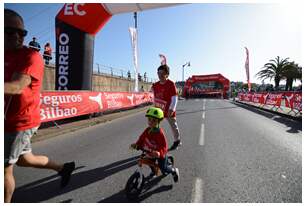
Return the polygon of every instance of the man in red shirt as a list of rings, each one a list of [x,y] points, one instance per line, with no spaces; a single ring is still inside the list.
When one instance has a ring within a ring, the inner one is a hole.
[[[33,155],[31,145],[31,138],[40,125],[40,93],[43,77],[43,70],[44,66],[42,58],[38,52],[23,46],[23,42],[27,32],[24,28],[23,18],[13,10],[5,9],[4,14],[4,48],[5,52],[4,59],[4,92],[5,96],[4,115],[4,175],[4,202],[10,202],[15,188],[15,180],[13,174],[13,168],[15,163],[19,166],[52,169],[58,172],[61,177],[61,187],[67,186],[72,172],[75,168],[75,163],[71,162],[63,164],[59,164],[50,160],[47,156]]]
[[[173,144],[169,149],[170,150],[178,149],[176,148],[181,145],[182,145],[182,142],[181,142],[179,129],[177,124],[176,115],[176,107],[178,99],[178,93],[175,85],[174,82],[168,79],[169,73],[169,68],[165,63],[158,68],[158,76],[160,81],[157,82],[153,84],[152,89],[152,90],[154,94],[154,102],[155,106],[161,108],[164,112],[165,116],[167,119],[171,127],[173,133],[174,139],[175,140]]]

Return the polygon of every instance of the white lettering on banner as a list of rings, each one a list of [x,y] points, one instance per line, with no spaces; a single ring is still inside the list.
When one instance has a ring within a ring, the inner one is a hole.
[[[59,85],[58,89],[61,90],[68,90],[67,86],[69,81],[68,78],[68,72],[69,68],[68,64],[69,52],[69,47],[68,45],[69,41],[69,37],[66,33],[62,33],[59,37],[59,60],[58,65],[59,63],[58,74],[58,85]]]
[[[111,94],[105,93],[104,94],[105,98],[108,99],[115,99],[124,98],[124,95],[120,93],[115,94],[117,93],[114,94],[110,93]]]
[[[74,3],[66,3],[64,9],[64,15],[69,16],[76,14],[76,15],[81,16],[87,15],[85,14],[87,13],[83,10],[81,10],[80,11],[79,6],[84,6],[84,3],[79,3],[81,4],[76,3],[72,4]]]
[[[108,109],[113,108],[117,108],[123,106],[122,99],[123,101],[124,95],[121,93],[115,93],[111,94],[113,93],[107,94],[109,93],[104,93],[104,94],[108,108]]]
[[[269,94],[268,98],[267,99],[266,104],[275,105],[276,105],[282,96],[282,94]]]
[[[110,100],[112,101],[107,101],[107,103],[108,109],[112,108],[116,108],[124,106],[122,104],[122,102],[114,101],[116,100]]]
[[[49,107],[45,107],[47,108],[41,108],[40,111],[40,116],[42,121],[46,119],[54,119],[59,117],[63,117],[63,118],[67,117],[71,117],[77,115],[77,108],[73,107],[69,108]]]
[[[262,95],[260,94],[253,94],[253,102],[257,103],[261,103],[260,100],[260,99]]]
[[[73,103],[82,102],[82,100],[83,100],[81,95],[65,95],[55,96],[49,95],[43,96],[41,93],[40,96],[40,104],[49,105],[53,106],[54,107],[59,106],[61,104]]]
[[[295,95],[295,100],[293,104],[293,108],[298,110],[301,111],[302,111],[302,96],[298,94]]]

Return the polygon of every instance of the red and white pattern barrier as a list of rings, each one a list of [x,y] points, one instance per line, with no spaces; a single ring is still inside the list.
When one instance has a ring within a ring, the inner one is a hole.
[[[265,105],[271,105],[276,107],[280,107],[281,105],[282,100],[285,99],[285,106],[295,110],[302,111],[302,93],[300,92],[280,92],[278,93],[238,93],[238,97],[239,101],[253,102]]]
[[[133,107],[145,103],[153,102],[153,93],[147,92],[138,93],[120,92],[102,92],[80,91],[52,91],[48,92],[42,92],[40,98],[40,111],[41,121],[45,122],[68,118],[92,113],[101,112],[105,111]]]

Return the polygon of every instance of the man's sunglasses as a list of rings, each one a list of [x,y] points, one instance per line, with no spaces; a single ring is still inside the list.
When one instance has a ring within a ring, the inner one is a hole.
[[[4,30],[5,33],[9,35],[12,35],[18,33],[18,35],[23,36],[21,37],[25,37],[27,34],[28,33],[27,30],[24,30],[12,27],[5,27]]]

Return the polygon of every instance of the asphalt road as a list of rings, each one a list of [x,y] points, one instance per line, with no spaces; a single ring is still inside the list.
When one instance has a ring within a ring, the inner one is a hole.
[[[171,175],[164,178],[157,178],[148,183],[147,189],[140,197],[139,202],[149,203],[188,202],[215,202],[219,203],[238,202],[264,202],[268,203],[293,202],[302,202],[302,124],[273,114],[254,111],[234,104],[227,100],[207,99],[193,99],[179,101],[177,111],[178,122],[183,142],[183,146],[176,151],[171,152],[175,158],[175,164],[180,170],[180,183],[174,183]],[[125,117],[42,141],[33,144],[33,151],[38,154],[45,154],[54,159],[62,162],[76,160],[77,167],[72,176],[70,184],[64,189],[59,188],[60,180],[54,171],[15,167],[16,180],[16,191],[13,197],[13,202],[128,202],[125,196],[124,187],[129,177],[136,169],[136,158],[139,153],[128,149],[129,145],[134,142],[146,126],[146,119],[142,111]],[[162,125],[166,131],[169,145],[173,140],[168,123],[164,121]]]

